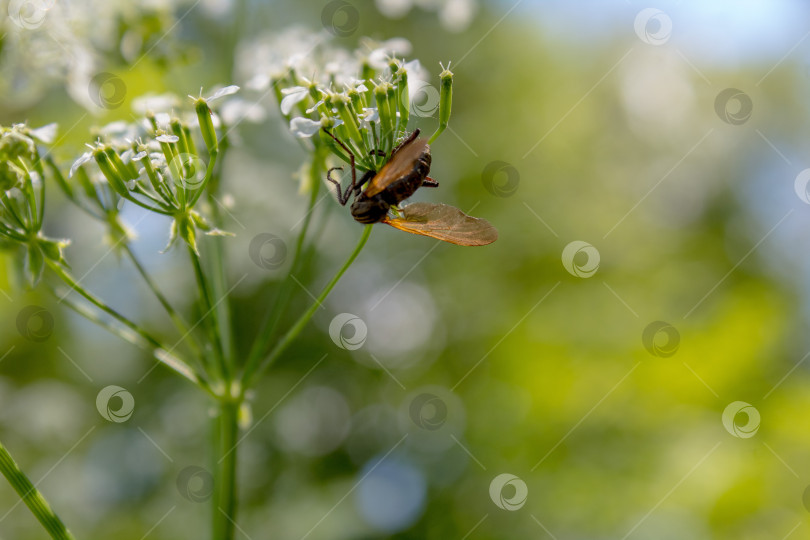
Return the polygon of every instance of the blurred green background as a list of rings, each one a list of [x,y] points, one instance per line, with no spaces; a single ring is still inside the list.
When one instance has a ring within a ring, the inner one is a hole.
[[[456,90],[450,128],[433,146],[432,175],[442,187],[418,192],[414,199],[453,204],[498,226],[501,238],[488,248],[459,248],[378,225],[369,244],[300,338],[259,385],[252,402],[255,425],[240,446],[240,533],[243,538],[348,538],[763,539],[807,537],[810,526],[810,445],[808,348],[810,200],[802,172],[807,166],[810,7],[796,0],[730,2],[542,1],[346,1],[324,27],[326,2],[155,1],[146,3],[88,1],[50,7],[41,25],[27,29],[5,18],[0,53],[0,123],[59,124],[63,139],[54,154],[65,170],[94,138],[93,126],[131,118],[130,101],[144,92],[194,94],[218,84],[245,84],[260,40],[294,26],[338,32],[332,46],[355,49],[361,36],[406,38],[436,84],[440,61],[452,60]],[[210,505],[192,501],[180,486],[186,466],[209,468],[209,401],[138,350],[101,331],[41,293],[22,290],[8,271],[3,274],[0,339],[0,437],[78,538],[206,538]],[[231,284],[244,277],[232,297],[239,346],[246,349],[287,268],[268,271],[252,263],[247,248],[255,235],[269,231],[292,243],[307,202],[293,177],[305,158],[268,96],[264,121],[239,125],[239,143],[227,156],[223,190],[234,198],[227,227],[238,235],[227,242]],[[102,229],[49,190],[47,234],[73,239],[66,257],[85,286],[171,341],[168,322],[127,261],[107,252]],[[161,254],[169,224],[126,207],[124,218],[139,234],[134,247],[176,303],[190,309],[194,278],[181,251]],[[346,210],[327,198],[317,209],[315,248],[299,281],[317,292],[353,247],[361,230]],[[4,482],[0,487],[0,539],[42,539],[42,530]],[[97,72],[114,73],[126,83],[126,101],[103,115],[87,112],[86,80]],[[107,423],[95,409],[96,394],[107,385],[120,385],[135,396],[135,412],[126,423]],[[367,341],[358,351],[341,350],[329,339],[329,322],[339,313],[354,313],[368,325]],[[33,342],[18,327],[19,314],[27,305],[42,305],[55,321],[49,338]],[[299,287],[286,324],[312,301]],[[436,118],[424,117],[417,124],[432,133]],[[3,0],[0,18],[21,5]]]

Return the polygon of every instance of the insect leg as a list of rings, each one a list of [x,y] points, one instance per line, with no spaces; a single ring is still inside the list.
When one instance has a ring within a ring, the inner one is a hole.
[[[429,177],[426,177],[421,185],[423,187],[439,187],[439,182]]]
[[[331,173],[336,170],[341,170],[342,172],[342,167],[333,167],[328,170],[327,175],[327,180],[336,186],[337,197],[340,204],[345,206],[348,200],[351,188],[347,188],[345,191],[341,192],[341,185],[339,181],[332,178]]]
[[[368,182],[376,175],[376,171],[368,170],[363,176],[354,188],[354,192],[356,196],[359,195],[362,190],[362,187]]]
[[[346,196],[345,200],[341,201],[341,205],[345,205],[348,200],[348,193],[356,190],[356,172],[355,157],[352,151],[341,141],[325,128],[321,129],[334,140],[348,155],[351,163],[352,181],[351,186],[344,192]]]

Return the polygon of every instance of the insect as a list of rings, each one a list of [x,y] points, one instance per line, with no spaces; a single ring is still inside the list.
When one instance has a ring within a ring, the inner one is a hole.
[[[428,142],[419,137],[418,129],[392,150],[390,157],[379,171],[369,170],[358,181],[354,154],[345,144],[327,130],[323,129],[349,156],[352,178],[351,184],[342,191],[340,182],[331,177],[332,171],[342,169],[336,166],[327,172],[327,180],[336,186],[338,202],[345,206],[353,194],[354,200],[351,206],[351,214],[356,221],[366,224],[381,222],[403,231],[431,237],[458,245],[471,246],[486,245],[497,240],[497,230],[486,220],[469,216],[458,209],[445,204],[415,203],[399,208],[399,204],[409,198],[420,187],[438,187],[439,183],[428,176],[432,159]],[[389,211],[395,213],[394,217],[389,217]],[[377,155],[385,155],[377,149]]]

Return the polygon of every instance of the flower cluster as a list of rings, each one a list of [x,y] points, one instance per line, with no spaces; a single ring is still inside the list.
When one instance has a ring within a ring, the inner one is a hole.
[[[453,73],[443,67],[438,90],[425,81],[426,73],[417,60],[407,62],[400,58],[411,52],[408,40],[397,38],[380,43],[365,39],[353,54],[337,47],[321,48],[327,38],[318,34],[309,34],[294,28],[289,35],[282,36],[287,44],[285,57],[274,56],[271,60],[265,59],[266,69],[253,76],[247,86],[258,89],[270,87],[275,92],[281,113],[288,122],[292,133],[299,138],[311,138],[324,128],[348,147],[356,157],[358,169],[378,170],[399,140],[406,134],[413,110],[421,116],[430,116],[438,108],[439,126],[431,138],[431,142],[447,127],[451,109]],[[328,135],[319,139],[334,153],[348,163],[349,157]],[[431,108],[421,110],[414,99],[421,97],[435,102]],[[268,50],[276,50],[275,40],[268,43]]]
[[[200,230],[210,235],[226,234],[212,226],[194,207],[212,180],[219,149],[219,142],[214,115],[209,105],[211,101],[236,92],[239,87],[229,86],[206,98],[194,98],[195,116],[184,119],[165,113],[156,113],[149,107],[142,122],[132,124],[117,122],[103,127],[96,142],[73,163],[68,177],[76,178],[83,197],[89,204],[79,200],[79,196],[69,182],[61,180],[60,184],[68,197],[95,216],[108,222],[113,245],[124,240],[128,233],[118,219],[119,208],[125,200],[157,214],[162,214],[173,218],[168,249],[180,236],[193,250],[197,250],[196,231]],[[151,99],[154,104],[166,105],[174,102],[166,97]],[[201,154],[197,149],[198,142],[204,145],[207,153]],[[94,161],[95,167],[88,172],[86,165]],[[198,128],[193,135],[192,127]]]
[[[64,265],[62,249],[67,245],[67,241],[47,238],[42,233],[44,206],[45,199],[43,185],[45,174],[38,144],[50,144],[56,135],[56,124],[51,124],[38,129],[32,129],[24,124],[16,124],[9,128],[0,126],[0,237],[8,244],[25,247],[25,256],[18,259],[29,282],[33,285],[38,282],[47,262]]]

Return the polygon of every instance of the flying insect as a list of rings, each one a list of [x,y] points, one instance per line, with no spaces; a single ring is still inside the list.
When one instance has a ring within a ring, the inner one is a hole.
[[[392,150],[390,157],[379,171],[369,170],[358,181],[355,156],[349,148],[329,131],[324,130],[349,156],[352,180],[350,185],[342,190],[340,182],[331,177],[332,172],[342,168],[336,167],[327,171],[327,180],[336,186],[338,202],[345,206],[353,194],[354,200],[350,208],[353,218],[360,223],[369,224],[381,222],[409,233],[427,236],[458,245],[477,246],[489,244],[497,240],[497,230],[486,220],[469,216],[456,208],[445,204],[415,203],[399,208],[400,203],[411,197],[419,187],[438,187],[438,182],[428,176],[432,159],[428,142],[418,137],[420,132],[416,130]],[[394,217],[389,217],[389,210],[393,213]],[[378,150],[378,155],[384,155]]]

